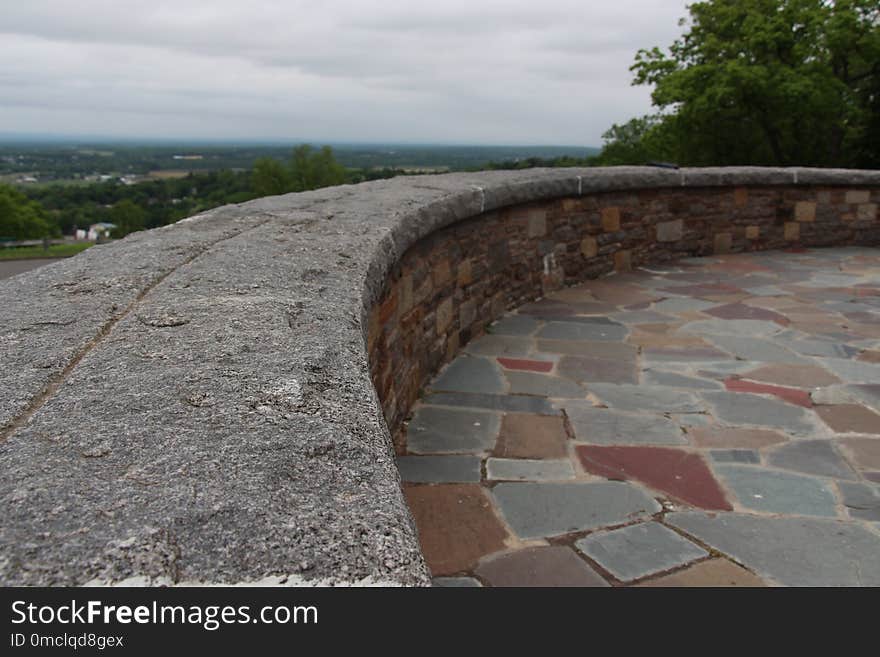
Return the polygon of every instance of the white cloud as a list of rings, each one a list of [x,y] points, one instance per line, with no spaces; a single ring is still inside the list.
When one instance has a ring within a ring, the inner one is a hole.
[[[599,144],[601,133],[612,124],[650,111],[649,89],[630,87],[632,58],[639,47],[666,46],[681,32],[677,20],[686,13],[684,0],[617,0],[613,3],[566,0],[449,0],[439,3],[326,1],[155,0],[151,2],[84,0],[0,0],[2,52],[0,65],[0,131],[164,137],[309,139],[327,141],[406,141],[429,142]]]

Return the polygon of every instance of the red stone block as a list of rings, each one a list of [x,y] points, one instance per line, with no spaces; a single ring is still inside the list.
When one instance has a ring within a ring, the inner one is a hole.
[[[546,373],[551,371],[553,366],[553,361],[541,361],[525,359],[499,357],[497,360],[505,369],[528,371]]]
[[[719,484],[708,467],[699,455],[675,448],[608,446],[577,446],[576,452],[584,468],[591,473],[617,480],[635,479],[682,502],[704,509],[717,510],[733,510]]]
[[[729,378],[724,381],[727,390],[734,392],[742,392],[758,394],[769,394],[777,397],[789,403],[808,408],[812,408],[813,406],[809,393],[803,390],[753,382],[736,378]]]

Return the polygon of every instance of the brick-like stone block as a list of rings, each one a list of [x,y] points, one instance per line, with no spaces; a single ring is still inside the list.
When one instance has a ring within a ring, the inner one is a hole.
[[[407,313],[413,306],[413,300],[414,296],[412,275],[408,274],[401,277],[398,285],[399,295],[399,303],[400,313],[403,314]]]
[[[469,260],[462,260],[458,265],[457,278],[458,286],[463,287],[466,285],[470,285],[474,280],[474,270],[473,263]]]
[[[614,267],[616,272],[626,272],[632,270],[632,264],[631,251],[627,250],[619,250],[614,255]]]
[[[678,219],[671,221],[658,223],[656,229],[657,241],[662,242],[674,242],[682,239],[684,225],[683,220]]]
[[[877,204],[873,203],[865,203],[857,206],[857,219],[865,221],[865,220],[872,221],[877,218]]]
[[[578,199],[569,198],[562,200],[562,211],[566,213],[573,212],[578,209]]]
[[[616,232],[620,230],[620,209],[617,207],[608,207],[601,210],[602,225],[605,232]]]
[[[592,258],[596,256],[598,252],[598,245],[597,240],[593,237],[586,237],[581,242],[581,253],[587,258]]]
[[[457,282],[460,287],[468,285],[473,282],[473,271],[472,262],[469,258],[459,263],[457,271]]]
[[[460,336],[458,331],[454,332],[448,337],[446,345],[446,360],[450,361],[457,355],[460,348]]]
[[[845,202],[849,204],[862,204],[870,202],[870,190],[848,190],[845,195]]]
[[[453,301],[451,298],[447,298],[437,307],[436,316],[436,330],[438,335],[443,334],[450,325],[453,318]]]
[[[737,207],[741,207],[745,206],[748,202],[748,189],[744,187],[739,187],[734,189],[734,202]]]
[[[716,254],[725,254],[731,252],[732,242],[732,233],[720,233],[715,235],[713,253]]]
[[[760,227],[755,225],[751,226],[747,226],[745,234],[747,239],[753,240],[760,238]]]
[[[383,325],[396,318],[397,308],[398,310],[398,297],[396,288],[392,288],[390,293],[380,306],[378,318],[379,323]]]
[[[451,279],[451,271],[450,264],[448,259],[442,259],[434,265],[432,273],[434,284],[437,288],[440,288]]]
[[[547,231],[546,222],[546,212],[543,210],[532,210],[528,216],[528,237],[531,238],[541,237],[545,235]]]
[[[815,221],[816,215],[816,202],[806,201],[800,201],[795,204],[795,219],[799,222],[811,222]]]
[[[800,224],[796,222],[786,222],[784,225],[784,240],[794,241],[800,239]]]
[[[461,303],[459,311],[459,325],[462,330],[470,326],[473,322],[476,316],[476,304],[475,300],[471,299],[462,303]]]

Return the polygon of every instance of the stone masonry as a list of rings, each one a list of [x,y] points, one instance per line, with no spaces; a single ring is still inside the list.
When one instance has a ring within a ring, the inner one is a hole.
[[[880,243],[880,173],[863,171],[745,168],[667,170],[641,166],[601,169],[545,169],[407,177],[269,198],[216,209],[164,228],[137,233],[58,263],[0,281],[0,500],[0,583],[24,585],[111,583],[429,584],[430,576],[401,486],[389,428],[398,436],[422,385],[505,311],[580,280],[691,255],[779,248]],[[490,440],[498,412],[560,419],[550,402],[532,394],[504,400],[478,390],[437,400],[483,404],[468,416],[475,449]],[[559,449],[550,433],[537,447],[528,435],[511,431],[491,470],[497,477],[560,477],[564,464],[509,463],[539,449]],[[607,344],[600,368],[605,377],[627,377],[628,350],[615,326],[592,323],[576,329],[551,328],[547,340],[585,340]],[[487,509],[472,458],[448,459],[441,471],[462,478],[459,494],[476,516]],[[621,482],[599,482],[601,496],[617,502],[595,511],[599,518],[654,510],[651,496],[616,495]],[[515,335],[495,338],[509,364],[524,359]],[[822,421],[844,429],[871,419],[831,411]],[[873,459],[873,445],[856,433],[845,449],[865,460]],[[407,477],[425,480],[438,476],[417,459],[404,466]],[[841,492],[858,508],[873,503],[865,490],[851,487]],[[478,549],[496,550],[504,527],[485,533]],[[545,299],[537,307],[540,317],[552,317],[560,307]],[[654,530],[647,537],[684,549],[665,533]],[[567,551],[550,550],[551,561],[572,564]],[[589,364],[575,358],[567,365],[574,377]],[[444,440],[425,423],[422,441]],[[785,387],[783,371],[761,385]],[[478,381],[491,383],[493,370],[480,370]],[[664,307],[677,313],[682,300],[668,299]],[[535,383],[519,376],[518,389],[529,390]],[[500,489],[507,499],[520,499],[520,491]],[[596,555],[608,541],[583,546]],[[580,568],[579,581],[593,581],[593,574]],[[557,491],[577,499],[585,489]],[[567,522],[591,523],[582,513]],[[517,555],[528,564],[537,556]]]
[[[880,224],[876,212],[880,191],[808,185],[801,187],[734,186],[727,188],[646,189],[570,197],[494,210],[439,231],[413,245],[392,270],[383,295],[369,317],[368,344],[373,381],[382,401],[385,417],[401,450],[400,427],[428,378],[502,313],[566,285],[683,257],[799,247],[880,243]],[[560,305],[545,301],[545,318],[557,312]]]

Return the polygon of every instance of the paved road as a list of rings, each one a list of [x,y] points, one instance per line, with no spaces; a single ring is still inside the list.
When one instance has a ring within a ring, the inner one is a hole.
[[[0,260],[0,279],[4,279],[45,265],[56,261],[57,259],[48,258],[50,259],[35,259],[13,260]]]
[[[414,412],[399,467],[426,558],[439,585],[741,585],[880,585],[880,249],[825,249],[688,259],[676,265],[611,277],[557,292],[504,317],[439,374]]]

